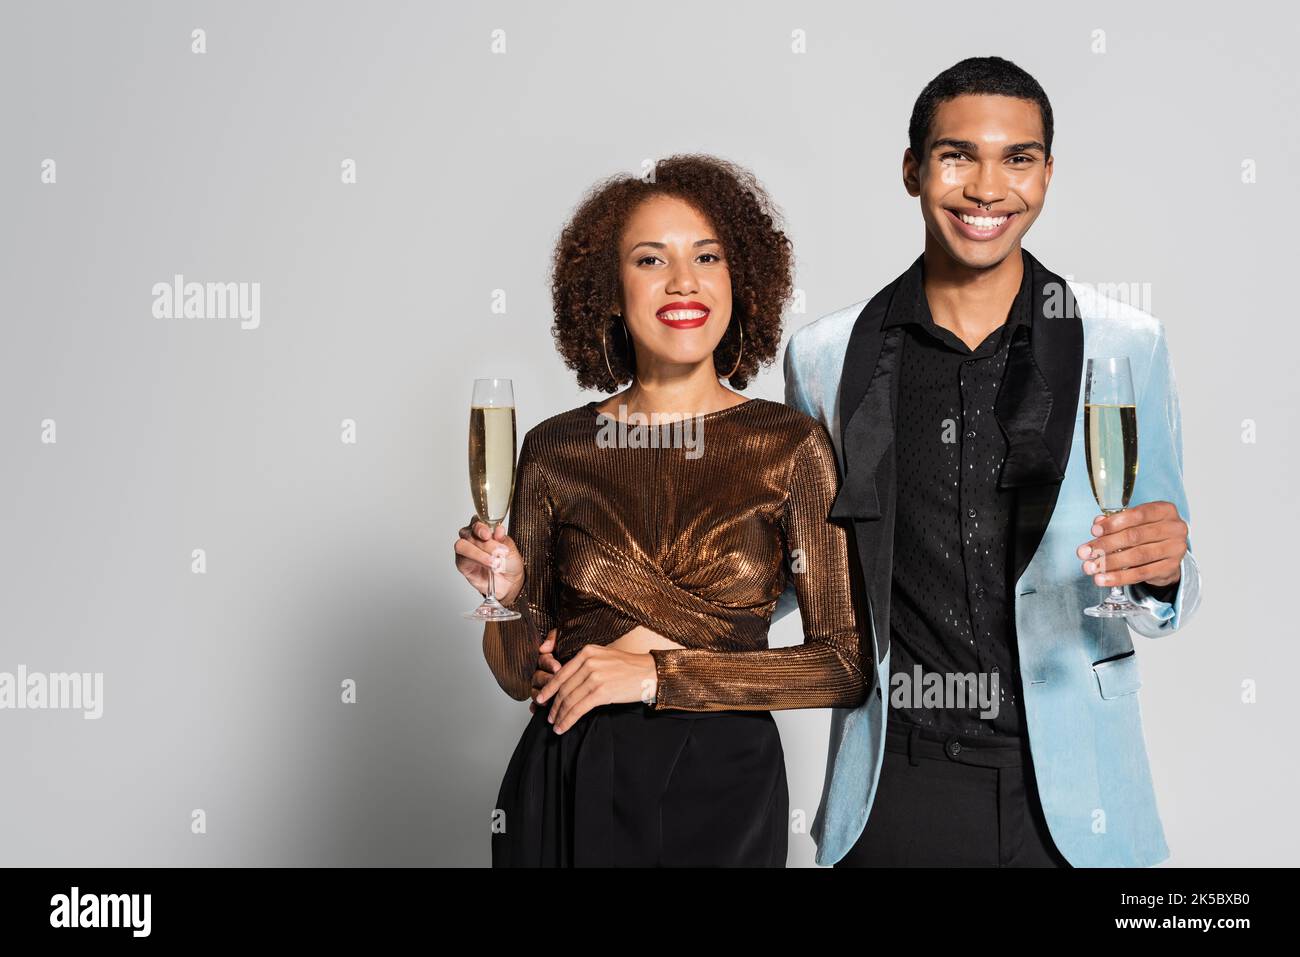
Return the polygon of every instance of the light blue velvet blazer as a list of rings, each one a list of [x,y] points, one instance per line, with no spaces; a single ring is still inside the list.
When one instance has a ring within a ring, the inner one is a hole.
[[[1024,388],[1000,390],[996,413],[1010,444],[1002,482],[1021,489],[1033,520],[1018,530],[1014,617],[1026,722],[1041,802],[1054,843],[1074,866],[1149,866],[1168,857],[1146,753],[1139,706],[1140,675],[1130,630],[1152,639],[1171,635],[1187,624],[1199,604],[1201,579],[1189,542],[1173,602],[1161,602],[1139,585],[1129,590],[1145,614],[1127,620],[1090,618],[1082,613],[1104,593],[1082,569],[1075,549],[1091,537],[1090,524],[1100,512],[1092,493],[1084,457],[1083,357],[1128,355],[1137,405],[1140,463],[1131,502],[1171,501],[1190,526],[1191,518],[1184,489],[1180,414],[1174,372],[1162,325],[1152,316],[1082,284],[1065,282],[1024,251],[1026,269],[1034,269],[1034,331],[1010,349],[1008,368],[1019,365]],[[786,403],[823,421],[833,439],[844,479],[831,516],[851,522],[868,588],[876,678],[874,690],[859,708],[833,708],[823,793],[812,827],[818,865],[833,865],[854,845],[868,820],[882,763],[889,673],[888,591],[892,558],[894,480],[893,414],[897,401],[895,366],[901,330],[880,328],[906,273],[871,299],[858,302],[808,324],[793,335],[784,356]],[[789,585],[774,611],[774,622],[797,606]]]

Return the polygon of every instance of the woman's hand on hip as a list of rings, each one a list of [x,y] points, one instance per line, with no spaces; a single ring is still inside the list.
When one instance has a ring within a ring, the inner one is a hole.
[[[557,629],[552,628],[539,647],[539,662],[533,678],[533,694],[530,700],[529,711],[535,713],[537,706],[537,694],[550,680],[553,675],[559,671],[561,666],[553,654],[557,636]]]
[[[548,718],[557,733],[563,733],[592,708],[605,704],[653,701],[657,692],[657,680],[654,660],[652,654],[627,652],[596,644],[587,644],[552,677],[534,699],[539,705],[551,701]]]
[[[489,588],[489,567],[494,568],[497,599],[504,605],[511,607],[522,589],[524,574],[523,561],[516,545],[500,524],[494,529],[474,516],[466,526],[461,528],[454,547],[456,568],[481,594],[486,595]]]

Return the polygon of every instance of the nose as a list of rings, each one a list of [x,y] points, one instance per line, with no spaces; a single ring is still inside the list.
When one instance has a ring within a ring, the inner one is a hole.
[[[674,265],[671,270],[665,292],[674,295],[688,296],[698,292],[699,285],[695,272],[695,266],[692,256],[688,255],[684,257],[676,257]]]
[[[974,177],[967,181],[963,190],[964,198],[988,206],[1005,198],[1006,190],[1000,171],[1000,166],[995,163],[979,163]]]

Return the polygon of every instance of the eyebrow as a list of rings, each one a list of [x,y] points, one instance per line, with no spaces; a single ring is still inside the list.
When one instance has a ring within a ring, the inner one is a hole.
[[[632,246],[632,251],[641,246],[648,246],[658,249],[663,249],[667,248],[665,244],[661,242],[643,241]],[[693,245],[697,247],[708,244],[721,245],[716,239],[702,239],[696,241]]]
[[[951,147],[976,154],[980,153],[978,145],[970,141],[946,137],[936,140],[932,146],[931,151],[944,147]],[[1007,145],[1003,150],[1004,155],[1035,150],[1041,153],[1045,153],[1045,147],[1041,142],[1034,140]]]

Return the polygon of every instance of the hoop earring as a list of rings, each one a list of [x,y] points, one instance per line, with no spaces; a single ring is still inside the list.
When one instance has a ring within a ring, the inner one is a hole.
[[[743,324],[738,321],[738,327],[740,339],[740,348],[733,368],[723,377],[729,380],[735,373],[738,369],[743,352]]]
[[[603,326],[602,329],[602,351],[607,369],[614,389],[621,383],[614,375],[609,361],[606,343],[606,334]],[[625,341],[625,346],[630,357],[633,356],[631,345],[626,326],[626,321],[623,322],[623,330]],[[621,314],[615,313],[614,318],[620,318]],[[631,378],[635,379],[635,372]]]

